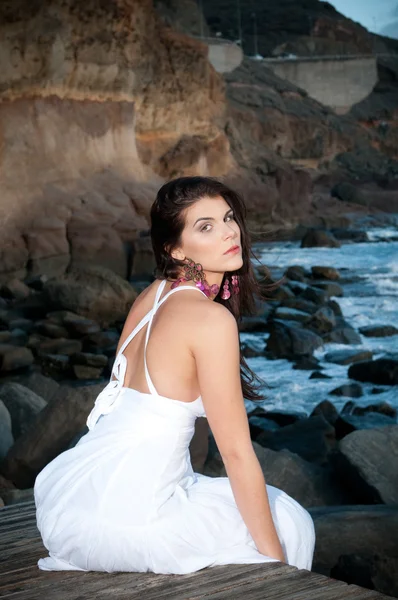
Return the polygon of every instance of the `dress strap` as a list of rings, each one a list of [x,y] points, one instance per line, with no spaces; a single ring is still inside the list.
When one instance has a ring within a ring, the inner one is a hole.
[[[150,316],[146,334],[144,350],[144,360],[145,374],[148,387],[152,395],[159,395],[150,377],[149,372],[147,367],[146,352],[148,342],[153,319],[158,309],[166,300],[172,294],[184,289],[192,290],[197,291],[201,293],[207,298],[206,294],[196,287],[188,286],[179,286],[171,290],[159,301],[160,296],[166,284],[166,279],[159,286],[158,291],[156,295],[154,304],[152,309],[150,312]]]

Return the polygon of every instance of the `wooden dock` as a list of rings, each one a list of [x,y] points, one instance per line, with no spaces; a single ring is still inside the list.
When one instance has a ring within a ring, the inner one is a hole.
[[[189,575],[157,575],[149,573],[106,573],[66,571],[58,572],[43,572],[38,569],[37,560],[47,554],[36,527],[34,502],[27,502],[0,509],[0,598],[19,600],[95,600],[105,598],[115,600],[231,600],[239,599],[250,600],[388,600],[388,597],[374,591],[343,583],[318,574],[294,568],[280,563],[237,565],[208,568]]]

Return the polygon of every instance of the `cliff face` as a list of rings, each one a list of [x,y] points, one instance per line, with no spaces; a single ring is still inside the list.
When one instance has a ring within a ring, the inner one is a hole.
[[[173,148],[190,140],[201,141],[200,149],[185,166],[193,171],[203,169],[207,151],[219,154],[218,167],[221,172],[229,167],[229,148],[219,124],[225,109],[223,83],[207,61],[207,48],[199,42],[164,28],[149,0],[80,1],[74,0],[35,1],[19,0],[0,4],[1,35],[0,40],[0,124],[1,138],[0,263],[2,272],[42,269],[44,261],[52,257],[51,269],[63,268],[72,259],[103,261],[120,272],[127,273],[124,243],[135,239],[139,231],[147,227],[147,215],[155,190],[167,174]]]

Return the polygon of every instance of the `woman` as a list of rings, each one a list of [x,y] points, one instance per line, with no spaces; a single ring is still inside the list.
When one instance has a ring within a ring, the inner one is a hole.
[[[193,177],[171,181],[160,189],[151,210],[151,236],[159,276],[135,301],[124,326],[110,382],[97,399],[87,421],[89,432],[72,448],[58,456],[37,477],[35,487],[38,526],[50,556],[37,563],[44,570],[149,571],[157,573],[185,574],[214,565],[282,561],[310,570],[314,546],[314,533],[312,519],[301,506],[283,492],[265,484],[262,472],[252,446],[243,398],[258,399],[254,375],[240,356],[237,321],[242,313],[252,310],[256,285],[250,260],[250,247],[244,221],[245,209],[239,196],[223,184],[209,178]],[[193,435],[195,418],[206,415],[229,477],[211,478],[193,472],[189,454],[189,444]]]

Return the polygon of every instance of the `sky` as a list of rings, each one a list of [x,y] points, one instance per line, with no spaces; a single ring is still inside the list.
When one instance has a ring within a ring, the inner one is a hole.
[[[339,12],[364,26],[370,31],[377,33],[383,33],[383,29],[393,23],[398,21],[398,0],[328,0]]]

